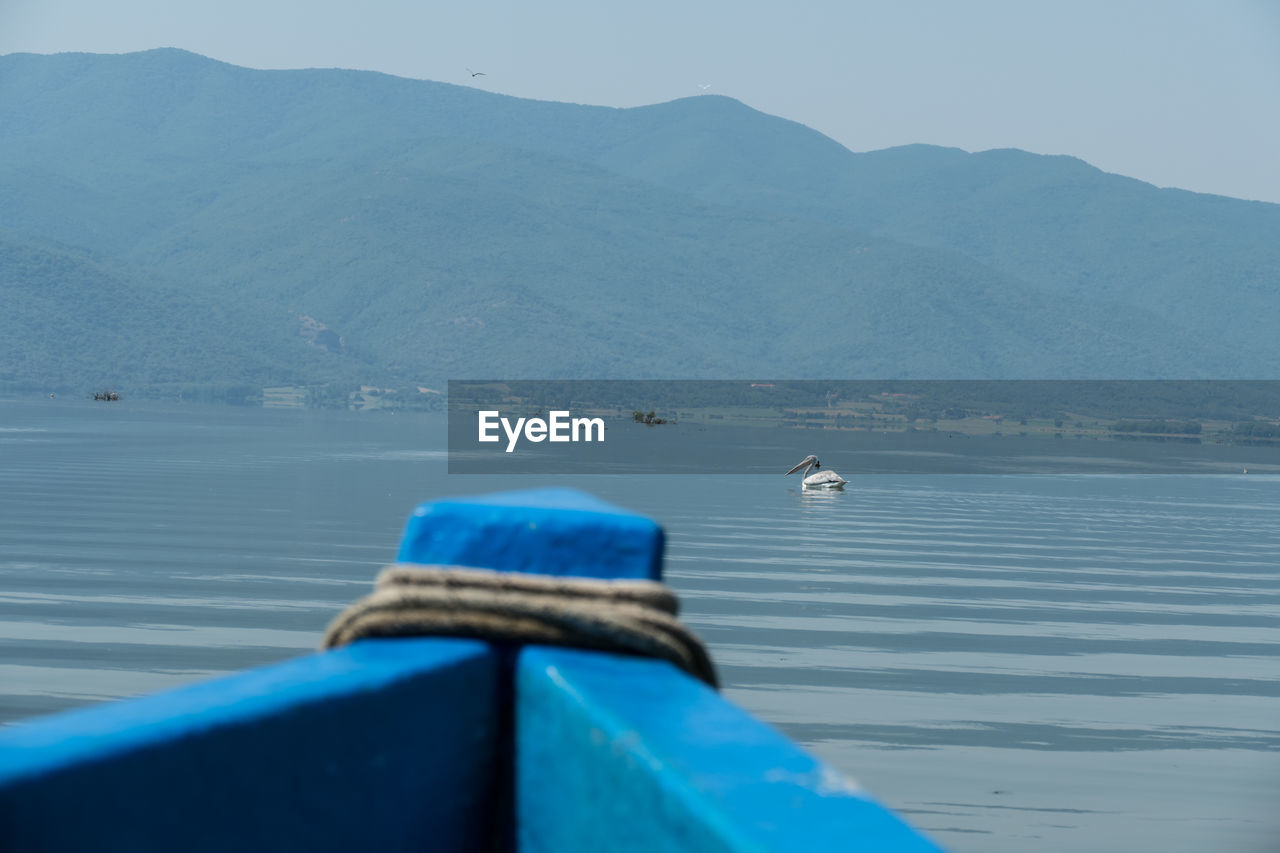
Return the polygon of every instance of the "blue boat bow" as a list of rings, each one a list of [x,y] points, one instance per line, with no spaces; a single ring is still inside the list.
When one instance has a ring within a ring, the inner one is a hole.
[[[348,646],[150,696],[52,715],[0,730],[0,851],[398,850],[645,851],[939,851],[933,844],[834,770],[666,661],[546,646],[505,649],[475,639],[433,638],[363,639]],[[413,511],[397,560],[562,576],[661,580],[663,533],[656,523],[574,490],[549,489],[427,503]]]

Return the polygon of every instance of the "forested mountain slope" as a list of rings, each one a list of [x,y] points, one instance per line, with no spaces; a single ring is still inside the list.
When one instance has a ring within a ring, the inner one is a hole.
[[[0,322],[6,345],[0,375],[12,384],[431,382],[467,377],[1149,377],[1270,376],[1280,356],[1277,229],[1280,207],[1159,189],[1064,158],[1005,151],[977,154],[920,146],[857,155],[807,128],[711,95],[629,110],[522,100],[445,84],[341,70],[254,71],[172,49],[122,55],[0,56],[0,289],[17,309]]]

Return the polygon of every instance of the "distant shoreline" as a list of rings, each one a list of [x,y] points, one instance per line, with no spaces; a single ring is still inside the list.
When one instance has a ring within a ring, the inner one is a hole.
[[[534,411],[546,407],[568,407],[613,419],[627,420],[635,410],[652,412],[672,423],[754,425],[816,430],[884,433],[933,432],[960,436],[1143,440],[1209,444],[1274,444],[1280,441],[1280,382],[1268,380],[1123,381],[1027,380],[883,380],[746,382],[742,381],[610,381],[590,382],[449,382],[449,410],[462,411],[483,404]]]

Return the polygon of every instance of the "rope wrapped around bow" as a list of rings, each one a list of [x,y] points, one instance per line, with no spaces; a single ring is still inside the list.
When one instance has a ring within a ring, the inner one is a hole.
[[[329,625],[321,646],[325,650],[370,637],[437,636],[467,637],[500,643],[557,645],[664,659],[715,688],[718,684],[714,666],[703,643],[677,619],[678,599],[667,586],[653,581],[558,577],[449,566],[392,565],[378,575],[373,593],[351,604]]]

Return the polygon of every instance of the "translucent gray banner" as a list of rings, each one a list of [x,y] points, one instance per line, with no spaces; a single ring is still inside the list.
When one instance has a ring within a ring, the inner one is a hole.
[[[449,472],[456,474],[780,474],[810,455],[843,474],[956,473],[1280,473],[1280,381],[1121,381],[744,380],[458,381],[449,381]]]

